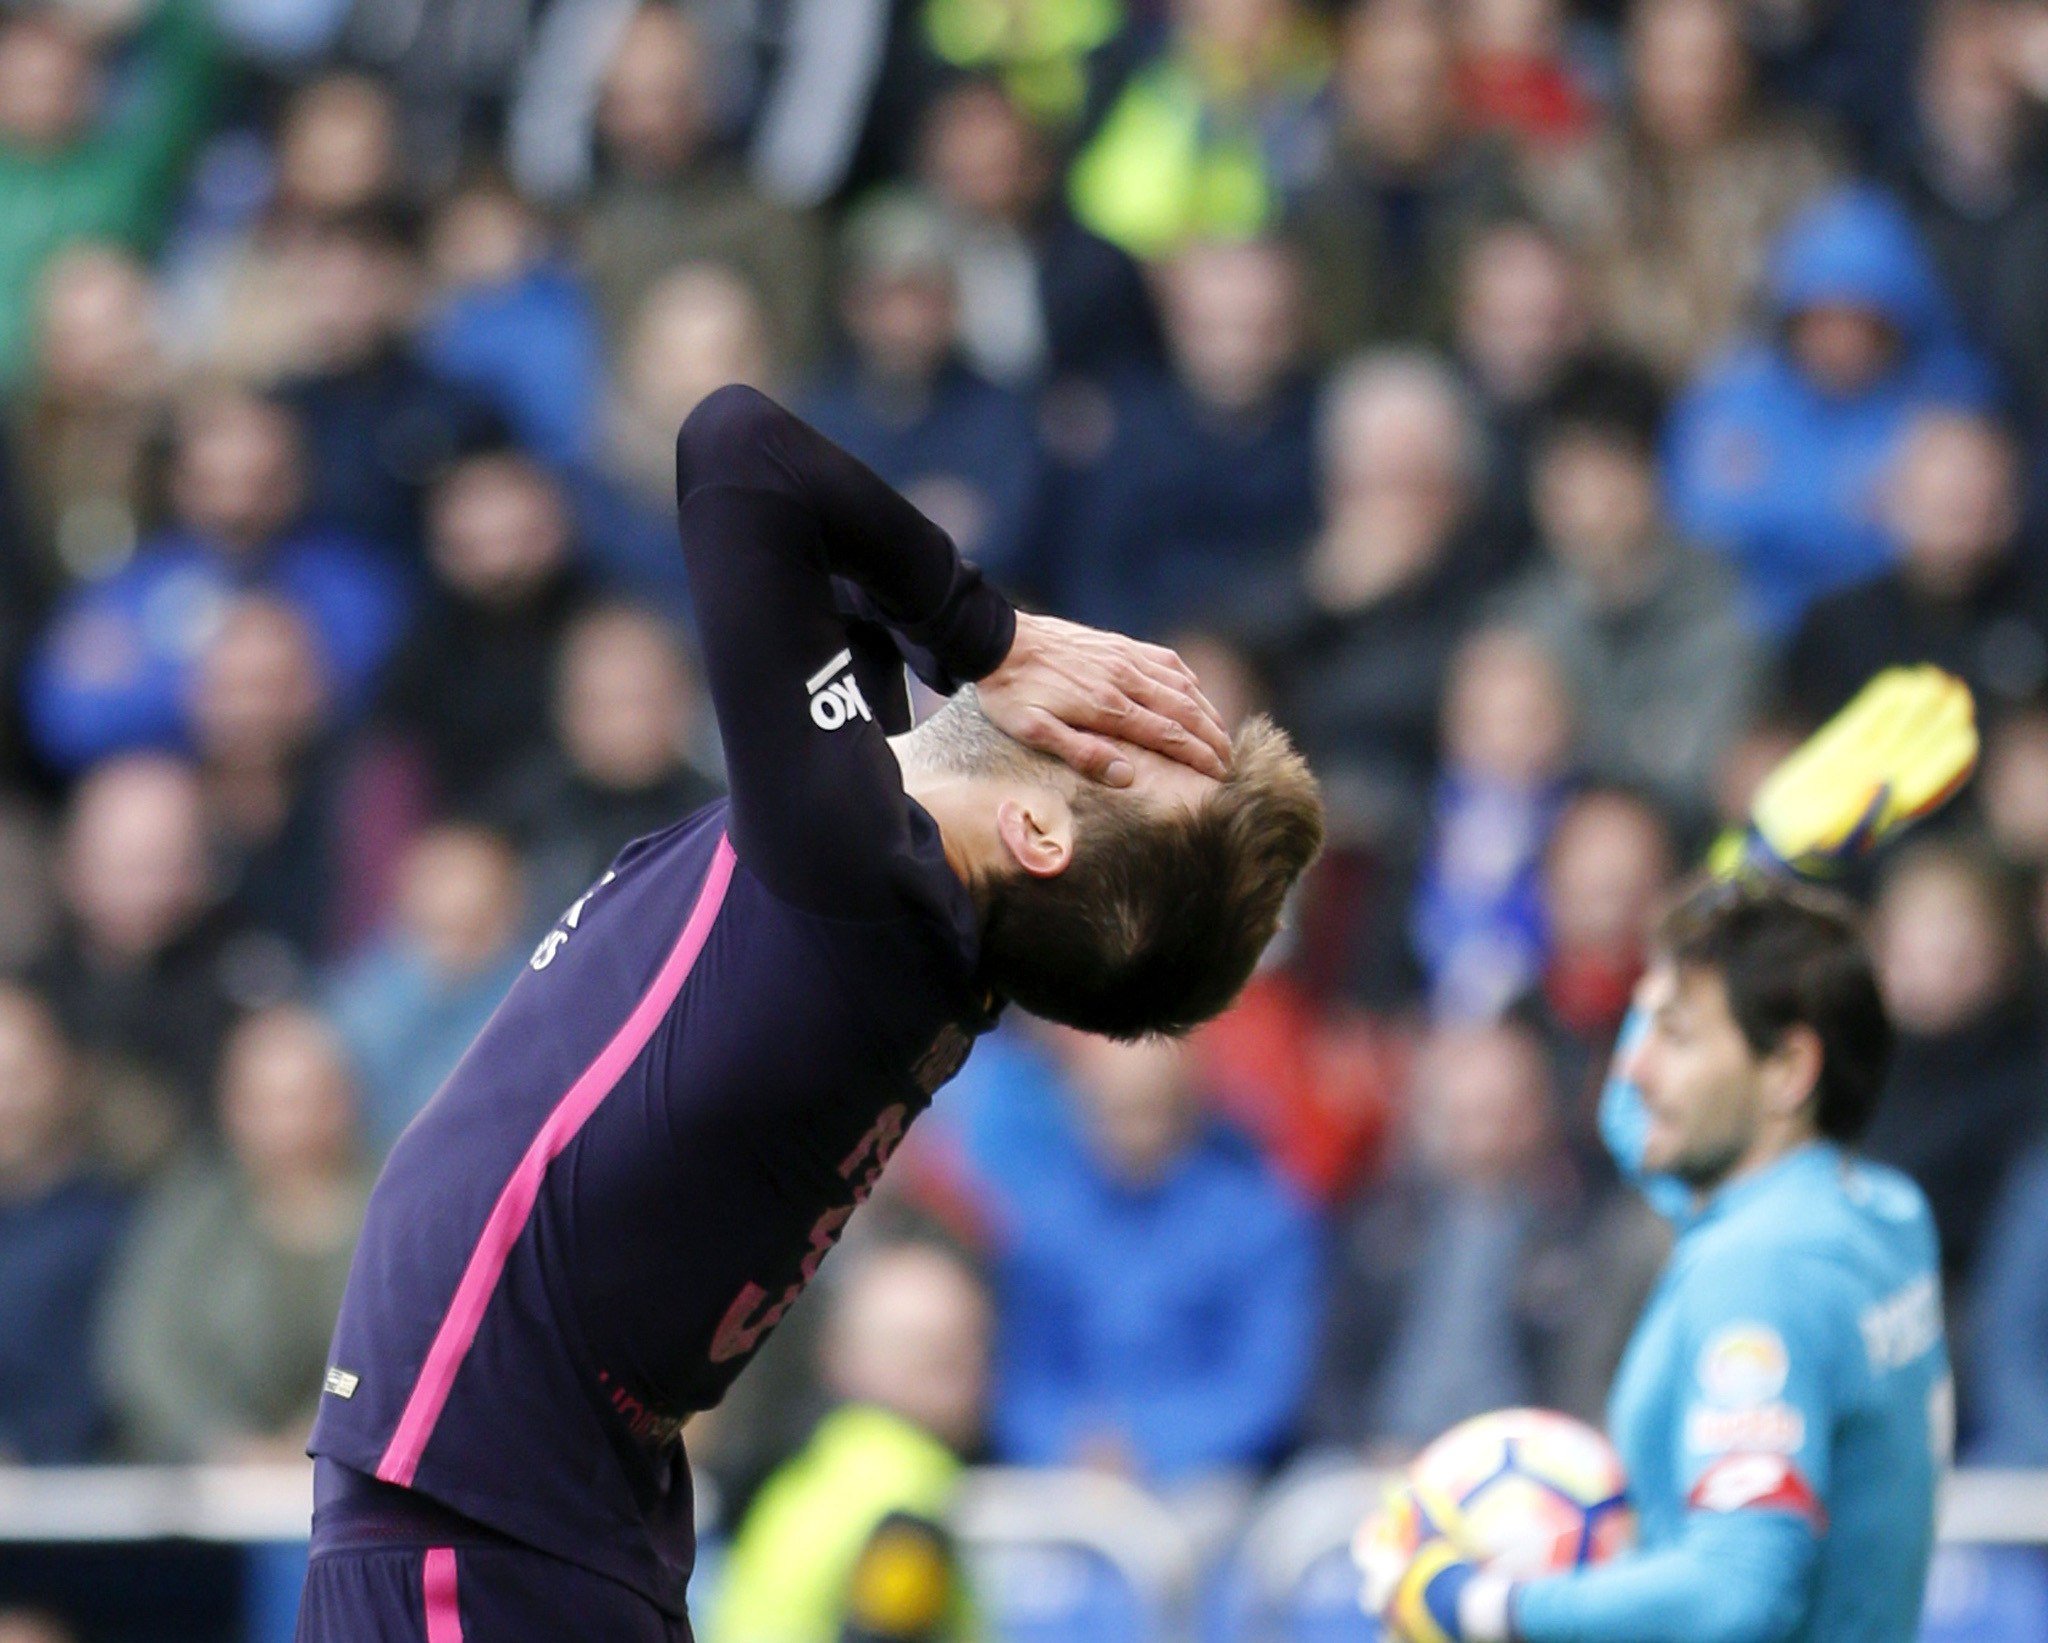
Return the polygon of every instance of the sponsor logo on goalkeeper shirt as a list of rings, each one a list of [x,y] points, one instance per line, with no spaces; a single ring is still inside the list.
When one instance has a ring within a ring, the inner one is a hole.
[[[1805,1444],[1806,1426],[1802,1412],[1785,1403],[1776,1401],[1755,1408],[1727,1409],[1700,1405],[1688,1412],[1685,1431],[1688,1448],[1698,1454],[1725,1454],[1739,1452],[1794,1454]]]
[[[1697,1366],[1698,1383],[1710,1402],[1727,1409],[1757,1409],[1775,1400],[1789,1379],[1789,1355],[1781,1334],[1761,1322],[1739,1322],[1717,1331],[1703,1347]]]

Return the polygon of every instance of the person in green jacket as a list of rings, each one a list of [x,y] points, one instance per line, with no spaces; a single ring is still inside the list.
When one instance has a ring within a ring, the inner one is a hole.
[[[1133,75],[1073,164],[1068,181],[1070,206],[1082,225],[1142,261],[1166,257],[1198,239],[1251,239],[1273,225],[1288,196],[1306,185],[1320,170],[1326,140],[1320,101],[1331,67],[1326,29],[1301,0],[1184,0],[1175,8],[1174,29],[1162,54]]]
[[[945,1523],[967,1454],[978,1441],[986,1402],[991,1312],[982,1283],[959,1258],[932,1244],[906,1243],[875,1249],[848,1274],[827,1324],[822,1362],[833,1391],[843,1400],[819,1425],[808,1443],[764,1485],[736,1534],[704,1637],[706,1643],[970,1643],[980,1632]]]
[[[209,124],[220,61],[200,0],[164,0],[136,36],[122,96],[113,110],[103,110],[102,68],[107,45],[54,6],[29,7],[0,19],[0,199],[8,203],[0,215],[0,392],[17,389],[28,367],[30,320],[42,271],[56,251],[83,238],[115,242],[142,253],[152,250],[166,227],[186,163]]]

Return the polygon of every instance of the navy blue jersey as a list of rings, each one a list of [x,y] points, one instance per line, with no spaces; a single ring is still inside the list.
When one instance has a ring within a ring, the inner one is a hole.
[[[818,1267],[915,1117],[993,1016],[977,981],[977,915],[928,815],[907,798],[884,732],[908,726],[900,645],[942,684],[985,676],[1009,649],[1015,616],[937,529],[861,465],[755,392],[726,388],[693,413],[677,443],[680,523],[706,672],[726,748],[731,798],[632,845],[562,917],[449,1081],[397,1144],[375,1189],[344,1301],[311,1452],[423,1494],[500,1533],[619,1579],[679,1613],[694,1546],[681,1422],[718,1400]]]

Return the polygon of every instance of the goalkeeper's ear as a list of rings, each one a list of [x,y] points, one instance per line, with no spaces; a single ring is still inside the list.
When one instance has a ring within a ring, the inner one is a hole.
[[[1761,1061],[1761,1095],[1765,1111],[1775,1118],[1790,1119],[1815,1102],[1823,1073],[1825,1053],[1821,1037],[1811,1026],[1797,1022],[1786,1028],[1777,1043]]]

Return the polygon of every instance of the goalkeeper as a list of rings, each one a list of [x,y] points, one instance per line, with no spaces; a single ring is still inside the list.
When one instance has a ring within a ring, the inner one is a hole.
[[[1367,1593],[1395,1633],[1416,1643],[1907,1643],[1915,1636],[1953,1418],[1934,1233],[1926,1202],[1909,1180],[1849,1155],[1878,1099],[1891,1037],[1864,943],[1847,903],[1797,881],[1852,860],[1943,801],[1969,772],[1977,746],[1967,691],[1934,669],[1888,672],[1763,787],[1748,834],[1716,852],[1717,873],[1663,918],[1604,1100],[1603,1126],[1623,1165],[1679,1225],[1679,1241],[1631,1342],[1610,1397],[1609,1431],[1627,1466],[1641,1533],[1639,1550],[1607,1564],[1516,1584],[1463,1561],[1452,1534],[1426,1542],[1387,1590]]]

